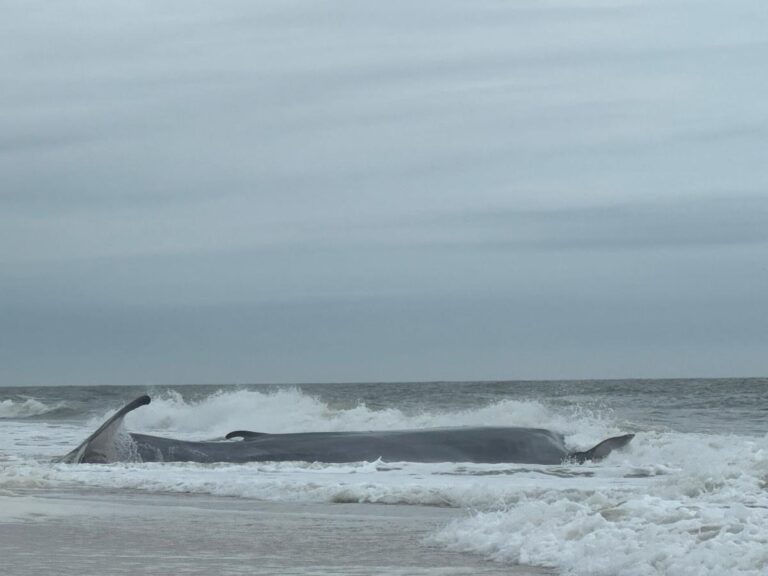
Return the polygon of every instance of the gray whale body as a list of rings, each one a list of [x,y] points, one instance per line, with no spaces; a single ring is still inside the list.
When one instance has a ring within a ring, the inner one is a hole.
[[[461,427],[382,431],[316,432],[273,434],[244,431],[230,432],[225,441],[187,441],[135,433],[124,434],[121,428],[123,417],[133,410],[150,402],[149,396],[144,395],[127,404],[103,424],[79,446],[58,460],[71,463],[104,463],[124,461],[161,462],[221,462],[240,463],[260,461],[302,461],[336,463],[382,460],[434,463],[438,462],[558,464],[570,460],[578,462],[602,459],[613,450],[625,446],[635,435],[629,434],[607,439],[585,452],[571,452],[566,449],[562,435],[545,429],[516,427]]]

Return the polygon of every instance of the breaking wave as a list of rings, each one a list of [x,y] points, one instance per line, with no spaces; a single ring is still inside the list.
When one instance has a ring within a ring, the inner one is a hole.
[[[478,408],[459,410],[407,412],[396,408],[372,409],[362,403],[352,407],[335,407],[315,396],[294,388],[283,388],[268,392],[248,390],[220,391],[203,398],[194,400],[186,399],[176,391],[166,391],[152,397],[152,403],[133,412],[126,417],[126,425],[130,430],[167,435],[175,435],[189,439],[219,438],[236,429],[273,433],[316,431],[378,430],[458,426],[524,426],[549,428],[563,433],[572,445],[589,447],[608,435],[620,433],[623,429],[604,415],[574,408],[570,410],[557,411],[537,401],[504,399]],[[89,426],[96,427],[115,411],[112,410],[90,420]]]
[[[17,400],[9,399],[0,401],[0,418],[18,418],[49,417],[55,417],[71,413],[65,402],[59,402],[52,405],[48,405],[33,398],[26,398],[22,400]]]

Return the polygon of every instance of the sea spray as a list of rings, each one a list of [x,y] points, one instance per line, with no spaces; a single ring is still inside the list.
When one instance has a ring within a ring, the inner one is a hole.
[[[268,391],[240,390],[221,390],[201,399],[189,400],[174,390],[153,396],[151,404],[129,414],[124,421],[130,430],[165,435],[175,434],[191,440],[218,438],[235,429],[247,429],[255,431],[273,433],[316,431],[387,430],[453,426],[519,426],[542,427],[562,432],[573,448],[588,447],[605,438],[623,431],[601,414],[575,407],[554,409],[538,401],[504,399],[476,408],[408,413],[398,408],[370,409],[363,401],[350,408],[335,407],[318,397],[293,387]],[[89,426],[96,427],[115,412],[111,410],[90,419]]]

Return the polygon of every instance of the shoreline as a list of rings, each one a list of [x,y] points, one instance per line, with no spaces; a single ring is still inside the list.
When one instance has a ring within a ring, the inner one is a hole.
[[[252,574],[339,575],[358,576],[369,575],[490,576],[494,575],[539,576],[556,574],[548,569],[495,563],[476,555],[450,551],[425,543],[424,538],[466,511],[457,509],[381,504],[281,503],[192,494],[148,493],[133,491],[67,489],[63,490],[36,490],[17,495],[0,495],[0,554],[3,558],[4,574],[11,576],[42,576],[54,573],[60,576],[141,574],[164,575],[229,575]]]

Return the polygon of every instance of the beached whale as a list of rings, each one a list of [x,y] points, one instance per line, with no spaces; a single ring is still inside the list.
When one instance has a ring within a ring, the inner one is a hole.
[[[625,446],[635,435],[629,434],[608,439],[583,452],[572,452],[566,449],[562,435],[545,429],[514,427],[466,427],[379,431],[290,433],[274,434],[245,431],[231,431],[223,441],[186,441],[134,433],[125,433],[121,426],[124,416],[133,410],[150,402],[149,396],[144,395],[127,404],[103,424],[77,448],[58,460],[71,463],[104,463],[126,461],[159,462],[224,462],[239,463],[259,461],[302,461],[336,463],[364,461],[452,462],[558,464],[569,460],[579,462],[604,458],[613,450]]]

